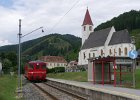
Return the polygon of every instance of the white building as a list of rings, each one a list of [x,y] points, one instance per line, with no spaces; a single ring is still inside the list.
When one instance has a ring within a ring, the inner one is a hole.
[[[61,67],[66,67],[67,66],[67,62],[63,57],[57,56],[43,56],[40,58],[38,59],[41,60],[45,62],[46,62],[48,68]]]
[[[82,44],[80,52],[79,51],[78,65],[87,65],[88,63],[88,59],[92,57],[97,57],[102,56],[106,57],[109,56],[124,57],[128,57],[128,52],[133,49],[135,49],[135,46],[131,43],[131,39],[129,35],[129,33],[126,29],[119,31],[115,31],[115,28],[113,26],[108,28],[97,31],[94,32],[93,27],[93,25],[89,12],[87,8],[86,14],[82,25]]]

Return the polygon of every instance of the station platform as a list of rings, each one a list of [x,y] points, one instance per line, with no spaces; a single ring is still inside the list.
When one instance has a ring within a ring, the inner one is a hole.
[[[119,87],[114,87],[113,85],[103,84],[105,85],[98,84],[94,84],[90,82],[81,82],[66,80],[60,79],[46,78],[49,80],[55,81],[66,84],[73,85],[75,86],[84,88],[100,92],[108,93],[109,94],[121,96],[130,98],[136,100],[140,100],[140,90],[136,89],[127,88]]]

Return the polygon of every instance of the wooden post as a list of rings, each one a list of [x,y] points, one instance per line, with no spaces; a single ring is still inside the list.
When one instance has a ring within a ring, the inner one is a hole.
[[[115,65],[116,67],[115,59],[115,57],[113,62],[114,66],[114,87],[116,87],[116,70]]]
[[[102,60],[102,85],[104,85],[104,64]]]
[[[121,68],[122,68],[120,63],[120,86],[122,83],[122,75]]]
[[[93,60],[93,84],[95,84],[95,73],[94,69],[95,65],[95,62]]]
[[[110,66],[110,62],[109,65],[109,81],[111,85],[111,75]]]

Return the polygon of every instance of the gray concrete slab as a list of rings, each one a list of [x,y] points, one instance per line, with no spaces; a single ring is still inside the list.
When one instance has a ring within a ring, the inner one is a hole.
[[[115,87],[112,85],[105,85],[107,84],[103,85],[99,84],[94,84],[90,82],[82,82],[72,81],[66,80],[58,79],[46,78],[53,81],[57,81],[63,83],[72,85],[85,88],[97,91],[100,91],[106,93],[117,95],[126,97],[135,98],[136,100],[140,100],[140,90],[132,89],[129,88]]]

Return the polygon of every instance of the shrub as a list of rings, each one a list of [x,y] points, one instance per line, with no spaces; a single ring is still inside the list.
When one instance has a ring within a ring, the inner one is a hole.
[[[65,67],[54,67],[56,68],[47,69],[47,73],[58,73],[65,72]]]

